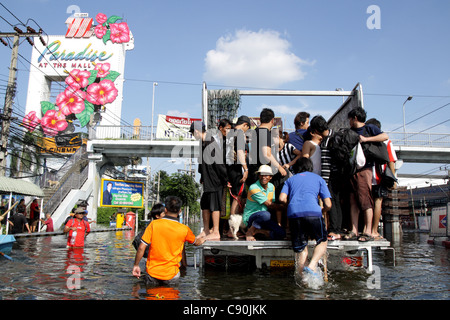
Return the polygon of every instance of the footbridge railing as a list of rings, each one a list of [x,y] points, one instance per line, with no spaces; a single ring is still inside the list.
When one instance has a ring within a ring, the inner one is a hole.
[[[395,146],[423,147],[426,148],[450,148],[450,134],[440,133],[409,132],[405,133],[401,132],[386,132],[389,136],[390,139]]]
[[[155,134],[156,128],[152,128],[151,126],[114,126],[98,126],[94,129],[89,129],[89,139],[94,140],[100,140],[104,139],[109,140],[115,139],[120,140],[157,140]],[[400,132],[386,132],[394,145],[399,146],[404,146],[438,148],[450,148],[450,134],[440,133],[408,132],[406,133]]]

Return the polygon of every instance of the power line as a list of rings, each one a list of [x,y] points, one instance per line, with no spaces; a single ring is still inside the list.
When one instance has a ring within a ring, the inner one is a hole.
[[[426,113],[426,114],[423,115],[417,118],[406,123],[406,124],[410,124],[421,119],[422,119],[427,116],[448,106],[450,105],[450,103],[446,103],[446,104]],[[401,126],[393,130],[390,131],[395,131],[403,127]],[[426,130],[428,130],[427,128]]]

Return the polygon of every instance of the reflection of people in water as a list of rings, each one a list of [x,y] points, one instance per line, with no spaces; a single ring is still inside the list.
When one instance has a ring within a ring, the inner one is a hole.
[[[113,184],[112,182],[108,182],[107,184],[107,188],[103,191],[103,205],[111,205],[112,203],[112,197],[111,190],[113,186]]]

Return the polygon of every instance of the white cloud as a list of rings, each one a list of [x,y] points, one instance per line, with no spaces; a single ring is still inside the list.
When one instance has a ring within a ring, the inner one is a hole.
[[[302,68],[303,65],[310,65],[312,64],[298,57],[290,51],[291,44],[285,39],[281,38],[279,33],[275,31],[267,31],[261,30],[258,32],[243,30],[239,30],[233,35],[229,35],[222,37],[217,41],[215,49],[208,51],[205,60],[205,68],[204,79],[208,82],[219,82],[225,85],[240,86],[247,86],[269,88],[275,88],[285,83],[293,81],[302,80],[306,74]]]

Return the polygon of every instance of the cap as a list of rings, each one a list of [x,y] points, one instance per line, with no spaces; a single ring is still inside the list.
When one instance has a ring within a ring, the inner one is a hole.
[[[247,123],[250,127],[251,123],[250,118],[244,115],[242,116],[240,116],[237,121],[236,125],[241,125],[239,124]]]
[[[258,170],[257,173],[259,173],[261,175],[269,175],[273,176],[273,173],[271,167],[267,165],[261,165]]]
[[[205,131],[206,127],[204,123],[200,121],[195,121],[191,123],[190,127],[189,132],[192,133],[194,132],[194,128],[195,129],[199,130],[201,126],[201,130],[204,131]]]
[[[79,213],[84,214],[85,212],[85,210],[83,208],[79,207],[75,210],[75,212],[73,213],[78,214]]]

